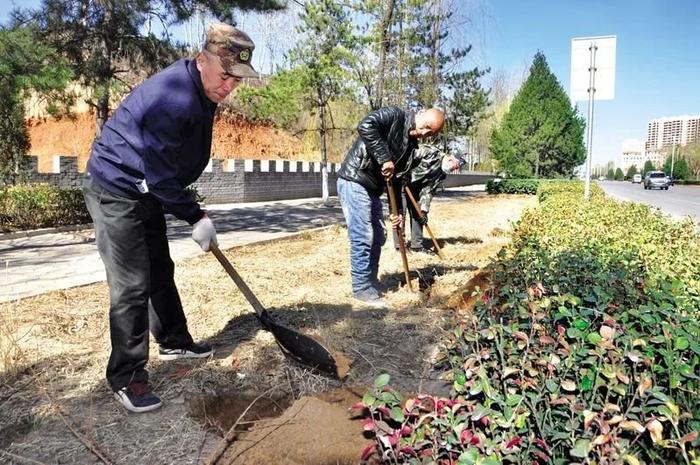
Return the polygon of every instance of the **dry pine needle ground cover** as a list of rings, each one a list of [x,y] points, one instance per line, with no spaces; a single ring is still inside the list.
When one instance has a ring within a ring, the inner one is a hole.
[[[424,291],[411,294],[405,287],[397,288],[403,277],[400,255],[394,251],[390,237],[384,248],[379,279],[390,286],[386,299],[390,306],[386,311],[364,307],[351,299],[346,229],[338,227],[303,234],[293,239],[224,251],[252,290],[279,322],[322,338],[353,360],[349,376],[341,383],[285,359],[269,333],[261,330],[251,308],[213,256],[208,255],[176,264],[176,278],[193,337],[214,344],[217,350],[212,360],[195,362],[149,362],[152,384],[166,405],[157,412],[139,415],[128,414],[112,399],[103,377],[109,350],[107,287],[104,283],[61,291],[0,305],[0,463],[90,463],[191,464],[204,462],[221,443],[221,438],[235,422],[236,430],[254,429],[239,436],[218,463],[310,463],[308,457],[293,457],[294,444],[309,448],[299,437],[314,438],[310,425],[336,434],[343,447],[323,447],[330,455],[317,457],[316,463],[355,463],[365,441],[359,425],[346,426],[348,407],[363,394],[365,388],[379,373],[390,373],[392,385],[408,392],[431,392],[445,387],[430,369],[430,355],[454,316],[447,303],[506,242],[509,221],[517,220],[524,208],[536,204],[533,197],[476,195],[468,200],[439,199],[434,204],[430,222],[444,247],[445,261],[432,254],[408,254],[415,285]],[[268,435],[284,456],[254,455],[271,449],[263,438]],[[259,422],[260,418],[282,415],[282,423]],[[277,436],[264,433],[264,427],[276,431]],[[278,431],[282,424],[293,429]],[[151,354],[158,352],[152,343]]]

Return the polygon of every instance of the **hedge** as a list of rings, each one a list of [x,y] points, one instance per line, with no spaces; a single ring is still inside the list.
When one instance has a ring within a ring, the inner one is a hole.
[[[85,205],[81,191],[77,189],[62,189],[46,184],[21,184],[6,187],[0,191],[0,231],[4,232],[22,230],[87,223],[91,221]]]
[[[381,375],[357,407],[366,410],[365,429],[376,437],[363,454],[365,458],[372,456],[384,463],[483,465],[508,464],[700,464],[700,242],[691,221],[675,222],[643,205],[613,201],[594,188],[589,202],[583,202],[581,183],[551,184],[539,188],[540,207],[526,212],[514,229],[511,244],[500,252],[491,268],[495,277],[492,288],[481,292],[473,313],[462,320],[447,337],[439,353],[439,365],[452,385],[452,395],[444,398],[423,394],[405,399],[390,387],[388,376]]]
[[[537,179],[494,179],[487,182],[486,190],[490,194],[527,194],[536,195],[540,186],[551,184],[551,183],[568,185],[578,183],[577,181],[567,180]]]

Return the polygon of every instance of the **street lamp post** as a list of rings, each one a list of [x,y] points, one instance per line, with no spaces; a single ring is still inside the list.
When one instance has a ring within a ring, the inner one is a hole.
[[[674,177],[674,159],[676,143],[676,139],[674,137],[672,151],[671,169],[670,176],[672,180]]]

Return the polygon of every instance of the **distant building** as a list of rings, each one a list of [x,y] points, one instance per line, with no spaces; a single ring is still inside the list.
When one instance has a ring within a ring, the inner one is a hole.
[[[634,164],[641,171],[646,161],[651,161],[657,169],[664,164],[674,144],[682,146],[695,141],[700,141],[700,115],[694,116],[684,116],[664,117],[649,121],[647,133],[647,138],[645,142],[634,139],[628,139],[623,142],[621,162],[620,166],[624,173]]]
[[[682,115],[684,116],[665,117],[653,120],[648,123],[648,128],[646,150],[651,151],[664,149],[674,144],[685,145],[696,140],[700,140],[700,115],[694,116]]]
[[[628,169],[631,165],[635,165],[638,169],[642,168],[646,159],[645,143],[646,142],[634,139],[628,139],[623,141],[621,165],[620,166],[623,172],[626,173]]]

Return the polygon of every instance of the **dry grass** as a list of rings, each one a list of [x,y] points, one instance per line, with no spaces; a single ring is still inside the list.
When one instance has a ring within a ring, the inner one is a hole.
[[[0,449],[46,463],[94,463],[97,459],[68,429],[55,410],[58,405],[67,419],[117,463],[196,463],[216,446],[219,438],[188,415],[188,402],[203,395],[245,394],[254,396],[269,389],[273,395],[297,397],[341,387],[341,383],[285,359],[270,334],[261,330],[251,308],[213,256],[205,256],[177,264],[176,278],[193,336],[214,344],[218,352],[207,362],[149,362],[152,383],[167,404],[155,414],[127,415],[110,397],[103,379],[109,348],[106,285],[98,284],[46,294],[0,306],[0,329],[8,338],[10,350],[1,352],[3,366],[0,375]],[[288,240],[224,251],[248,285],[279,322],[320,337],[354,361],[346,384],[366,384],[382,371],[392,375],[394,385],[407,391],[418,391],[434,382],[429,360],[436,344],[454,316],[440,307],[446,298],[483,266],[508,240],[502,233],[490,234],[494,230],[504,231],[534,199],[522,197],[485,197],[462,201],[435,201],[430,224],[444,243],[445,262],[432,254],[409,254],[415,286],[431,284],[423,293],[411,293],[405,288],[396,289],[403,277],[400,257],[389,240],[383,251],[380,278],[391,287],[386,297],[391,309],[379,310],[359,306],[351,299],[346,230],[340,226]]]

